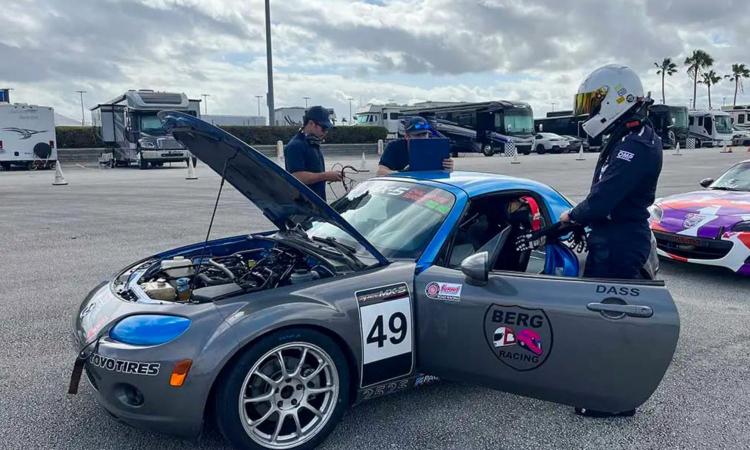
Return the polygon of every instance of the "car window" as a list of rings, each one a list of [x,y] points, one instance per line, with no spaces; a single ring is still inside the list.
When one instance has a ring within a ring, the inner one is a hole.
[[[740,124],[744,124],[745,122],[745,115],[743,114],[739,114],[738,117],[737,123]]]

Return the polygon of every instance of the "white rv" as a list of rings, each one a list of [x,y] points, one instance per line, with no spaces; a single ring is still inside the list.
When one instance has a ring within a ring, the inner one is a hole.
[[[735,128],[742,130],[750,130],[750,105],[737,105],[735,106],[723,106],[722,110],[730,115],[733,124]]]
[[[0,166],[5,170],[9,170],[13,166],[23,167],[31,170],[54,168],[57,160],[56,138],[53,108],[44,106],[30,105],[19,103],[0,102]],[[7,94],[0,99],[8,99]]]
[[[400,124],[400,111],[403,106],[393,103],[389,104],[381,105],[369,104],[364,108],[355,113],[354,120],[354,125],[369,126],[380,126],[387,129],[387,139],[393,139],[397,138]]]
[[[688,111],[688,118],[689,136],[696,140],[696,147],[717,147],[725,145],[732,146],[733,133],[730,115],[726,112],[715,110],[704,111],[694,110]]]
[[[191,155],[185,147],[163,128],[157,116],[158,112],[164,110],[180,111],[200,117],[200,100],[191,100],[183,93],[156,92],[152,90],[130,90],[108,102],[92,108],[92,122],[99,136],[107,148],[100,161],[113,166],[130,166],[133,162],[142,169],[161,166],[166,162],[187,162]]]

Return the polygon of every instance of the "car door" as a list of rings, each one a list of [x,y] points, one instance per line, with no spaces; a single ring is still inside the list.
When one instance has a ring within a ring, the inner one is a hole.
[[[646,401],[658,386],[672,359],[679,333],[679,318],[674,302],[662,282],[571,278],[511,272],[491,272],[485,285],[470,284],[460,270],[434,266],[415,276],[418,369],[446,379],[470,382],[529,397],[607,412],[620,412],[634,409]]]

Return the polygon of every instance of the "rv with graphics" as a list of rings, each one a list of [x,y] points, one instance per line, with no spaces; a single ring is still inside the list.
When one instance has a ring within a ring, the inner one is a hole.
[[[676,106],[660,104],[658,105],[652,105],[649,109],[649,118],[654,126],[654,129],[661,138],[664,148],[675,148],[678,142],[682,148],[685,148],[689,131],[688,126],[688,109],[684,106]]]
[[[114,167],[136,165],[142,169],[161,166],[166,162],[187,162],[191,156],[188,150],[167,131],[163,127],[156,113],[165,110],[178,111],[200,117],[200,100],[191,100],[183,93],[156,92],[152,90],[130,90],[108,102],[92,108],[92,122],[107,149],[103,154],[100,161]]]
[[[733,132],[730,115],[726,112],[715,110],[704,111],[696,110],[692,110],[688,112],[689,136],[695,139],[695,143],[696,148],[705,147],[720,147],[724,145],[732,146]]]
[[[452,124],[476,132],[472,142],[486,156],[491,156],[495,153],[504,151],[504,144],[509,141],[513,142],[519,153],[530,154],[534,129],[533,113],[530,105],[520,102],[499,100],[490,102],[474,103],[457,103],[448,105],[432,106],[412,106],[401,110],[401,116],[421,116],[429,120],[434,120]],[[460,150],[454,145],[451,150],[454,155]]]
[[[0,101],[0,166],[4,170],[9,170],[13,166],[26,168],[30,170],[54,168],[57,160],[56,138],[53,108],[50,107]],[[9,100],[6,92],[0,99]]]

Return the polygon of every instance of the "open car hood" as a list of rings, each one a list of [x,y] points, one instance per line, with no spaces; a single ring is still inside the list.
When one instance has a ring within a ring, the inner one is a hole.
[[[167,130],[171,130],[174,137],[185,145],[194,155],[220,175],[259,208],[263,211],[264,215],[281,230],[288,230],[311,219],[328,222],[346,232],[382,264],[387,264],[387,259],[349,223],[314,192],[285,170],[250,146],[223,130],[188,114],[174,111],[163,111],[157,114]]]

